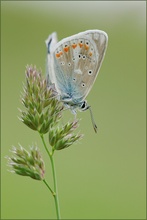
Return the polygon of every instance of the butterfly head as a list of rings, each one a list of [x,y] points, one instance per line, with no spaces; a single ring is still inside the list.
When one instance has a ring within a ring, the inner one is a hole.
[[[89,109],[91,117],[92,124],[95,132],[97,133],[97,126],[95,122],[91,108],[91,105],[90,107],[85,99],[80,105],[79,108],[80,111],[84,111],[88,109]]]
[[[89,109],[90,106],[88,104],[86,100],[85,100],[81,103],[80,103],[78,107],[80,111],[84,111],[88,109]]]

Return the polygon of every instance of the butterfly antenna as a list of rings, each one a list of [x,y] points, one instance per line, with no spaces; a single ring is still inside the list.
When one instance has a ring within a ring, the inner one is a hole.
[[[91,117],[92,124],[95,132],[96,134],[98,129],[94,119],[93,114],[90,106],[89,109]]]

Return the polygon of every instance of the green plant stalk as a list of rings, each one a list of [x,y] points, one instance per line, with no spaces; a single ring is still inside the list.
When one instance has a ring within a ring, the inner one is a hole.
[[[53,153],[50,158],[51,160],[53,174],[54,186],[55,195],[54,195],[56,210],[57,214],[57,218],[60,219],[61,219],[60,215],[59,200],[58,195],[57,184],[56,175],[54,162],[53,157]]]
[[[57,183],[55,168],[53,157],[53,152],[55,151],[52,151],[52,153],[50,153],[47,147],[44,139],[43,134],[40,134],[43,144],[46,150],[51,162],[53,176],[54,186],[54,193],[53,191],[49,186],[47,182],[45,181],[47,180],[43,180],[43,181],[51,192],[53,196],[54,197],[56,210],[57,218],[59,220],[61,219],[60,212],[59,200],[58,196]]]
[[[43,181],[48,188],[54,197],[55,193],[51,188],[45,179]]]

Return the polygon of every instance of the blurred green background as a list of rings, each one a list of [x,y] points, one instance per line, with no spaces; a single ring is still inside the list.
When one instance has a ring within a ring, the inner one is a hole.
[[[18,146],[19,142],[28,150],[30,145],[37,142],[40,148],[46,164],[46,173],[48,181],[52,184],[50,172],[50,165],[38,134],[28,128],[17,119],[19,113],[17,108],[21,108],[20,93],[24,79],[25,65],[34,64],[45,73],[46,50],[45,41],[50,33],[56,30],[59,39],[90,29],[98,29],[106,31],[109,37],[109,42],[105,58],[98,77],[87,99],[92,108],[99,130],[97,136],[94,132],[91,124],[89,112],[78,113],[78,117],[82,119],[80,123],[80,129],[84,136],[82,141],[65,150],[56,152],[55,156],[62,219],[145,219],[146,208],[145,199],[145,172],[145,140],[146,132],[145,128],[146,116],[145,108],[146,62],[146,46],[145,17],[146,1],[46,1],[1,1],[1,89],[2,93],[1,100],[2,106],[1,117],[2,121],[1,154],[1,172],[2,176],[1,187],[1,219],[52,219],[56,218],[54,202],[52,197],[43,183],[32,179],[11,174],[7,171],[5,155],[10,155],[9,149],[13,145]],[[70,112],[66,112],[66,117],[70,119],[74,117]]]

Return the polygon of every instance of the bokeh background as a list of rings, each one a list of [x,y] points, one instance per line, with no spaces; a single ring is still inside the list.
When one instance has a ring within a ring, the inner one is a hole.
[[[90,29],[98,29],[106,31],[109,37],[109,42],[105,58],[98,77],[87,99],[92,108],[99,130],[97,136],[94,132],[91,124],[89,112],[78,113],[78,117],[82,119],[80,123],[80,131],[85,134],[83,140],[69,148],[55,153],[55,157],[62,219],[145,219],[146,208],[145,175],[145,138],[146,134],[145,125],[146,120],[145,116],[146,54],[146,20],[145,15],[146,1],[1,1],[1,101],[2,105],[1,116],[2,121],[1,152],[1,219],[52,219],[56,218],[54,202],[52,197],[43,183],[32,179],[11,174],[7,170],[5,155],[10,155],[9,149],[13,145],[17,146],[20,142],[27,150],[32,143],[38,143],[46,164],[46,177],[52,185],[50,165],[38,134],[28,128],[17,119],[19,113],[17,108],[21,108],[20,97],[20,91],[22,91],[22,83],[25,78],[24,72],[26,64],[34,64],[45,73],[46,65],[46,50],[45,41],[50,33],[56,30],[59,39]],[[65,112],[65,117],[72,119],[73,115],[69,112]]]

